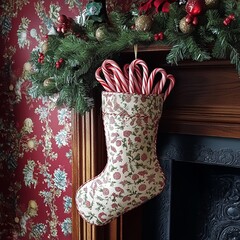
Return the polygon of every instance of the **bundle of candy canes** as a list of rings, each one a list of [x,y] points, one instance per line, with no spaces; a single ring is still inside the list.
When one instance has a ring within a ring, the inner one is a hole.
[[[138,59],[133,60],[130,64],[125,64],[122,70],[116,62],[112,60],[106,59],[102,64],[96,71],[95,74],[96,79],[98,80],[103,87],[105,91],[111,92],[130,93],[149,95],[152,94],[164,94],[163,99],[165,100],[170,93],[173,88],[175,83],[175,77],[171,74],[167,74],[163,68],[155,68],[149,75],[149,70],[147,65],[145,61]],[[159,72],[162,76],[157,80],[156,77]],[[165,84],[169,81],[167,88],[165,90]]]

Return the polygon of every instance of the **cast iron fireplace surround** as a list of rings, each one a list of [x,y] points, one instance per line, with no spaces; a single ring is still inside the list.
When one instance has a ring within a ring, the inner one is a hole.
[[[143,239],[160,240],[177,240],[181,239],[188,240],[240,240],[240,234],[240,153],[239,140],[236,139],[182,135],[177,135],[173,134],[165,135],[160,134],[159,139],[159,155],[167,180],[165,189],[160,195],[150,202],[144,207],[144,218]]]

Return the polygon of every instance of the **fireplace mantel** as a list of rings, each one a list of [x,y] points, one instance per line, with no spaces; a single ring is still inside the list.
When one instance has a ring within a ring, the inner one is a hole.
[[[199,62],[185,61],[176,66],[168,66],[165,59],[168,52],[169,48],[157,49],[153,48],[147,49],[146,48],[139,51],[138,56],[147,62],[150,69],[161,67],[165,68],[168,73],[172,73],[176,79],[176,84],[173,91],[167,99],[164,105],[163,114],[160,123],[159,131],[165,133],[172,133],[192,135],[211,136],[234,138],[240,138],[240,80],[235,68],[229,61],[223,60],[213,60],[205,62]],[[102,122],[99,103],[100,103],[100,94],[96,94],[96,107],[90,112],[83,116],[73,113],[73,193],[75,194],[79,186],[83,183],[97,175],[104,167],[106,163],[106,155],[104,133],[102,126]],[[73,200],[73,240],[98,240],[102,239],[109,240],[141,240],[140,229],[142,228],[141,215],[141,207],[115,220],[106,226],[99,228],[90,225],[81,219],[77,212],[75,202]],[[125,51],[120,57],[122,63],[131,62],[134,56],[133,51]]]
[[[176,86],[166,103],[161,122],[161,127],[164,131],[185,134],[225,137],[240,138],[240,79],[234,67],[230,62],[223,60],[217,60],[200,63],[185,62],[176,67],[169,69],[176,77]]]

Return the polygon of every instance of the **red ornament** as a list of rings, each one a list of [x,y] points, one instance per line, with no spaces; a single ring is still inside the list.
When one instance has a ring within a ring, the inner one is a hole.
[[[61,23],[66,23],[67,22],[67,18],[66,15],[63,14],[58,17],[58,22]]]
[[[188,0],[188,1],[185,7],[187,13],[191,15],[196,16],[202,13],[205,7],[205,1],[203,0]]]
[[[64,33],[68,32],[68,31],[72,30],[72,26],[74,25],[74,20],[71,18],[69,18],[62,14],[62,16],[61,14],[58,18],[58,21],[57,32]]]
[[[188,1],[185,7],[186,12],[188,13],[186,17],[186,22],[189,23],[193,23],[191,24],[196,25],[198,24],[198,20],[197,16],[201,14],[202,14],[206,7],[205,0],[188,0]]]

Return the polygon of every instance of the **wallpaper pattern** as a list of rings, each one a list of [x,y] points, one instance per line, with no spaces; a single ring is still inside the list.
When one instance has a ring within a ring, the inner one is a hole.
[[[74,17],[80,14],[86,1],[70,0],[49,1],[25,0],[16,0],[14,1],[1,1],[1,13],[0,17],[1,31],[0,66],[0,178],[1,185],[0,192],[0,239],[71,239],[72,226],[71,217],[72,196],[71,185],[71,162],[72,158],[71,143],[71,113],[68,109],[55,107],[55,99],[33,99],[28,93],[29,84],[24,73],[29,70],[31,66],[28,62],[31,50],[44,41],[48,29],[57,19],[59,13]]]

